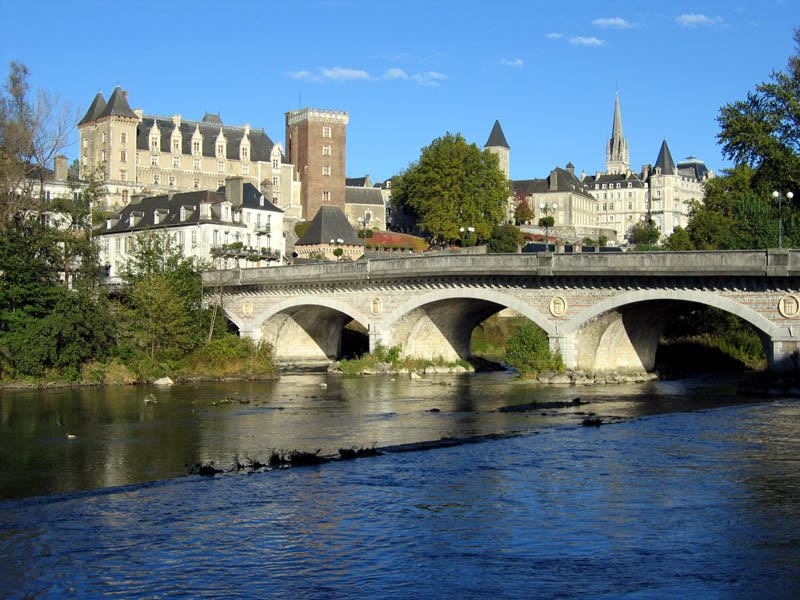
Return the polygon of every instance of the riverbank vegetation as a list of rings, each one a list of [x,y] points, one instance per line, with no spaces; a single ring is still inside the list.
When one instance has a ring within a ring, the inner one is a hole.
[[[523,317],[501,317],[494,315],[479,325],[474,331],[472,337],[473,354],[514,367],[523,378],[532,378],[545,371],[562,372],[566,369],[560,354],[551,352],[546,333],[533,322]]]
[[[472,371],[473,367],[466,360],[448,361],[443,359],[431,360],[405,357],[401,356],[401,349],[398,345],[390,348],[380,346],[373,352],[364,354],[359,357],[338,361],[333,368],[347,375],[387,373],[422,373],[431,369],[457,371],[463,372]]]

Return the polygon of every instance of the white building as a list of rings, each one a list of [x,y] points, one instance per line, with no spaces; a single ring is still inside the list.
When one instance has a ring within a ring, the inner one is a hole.
[[[204,190],[149,197],[134,197],[129,205],[108,219],[104,227],[96,232],[99,245],[100,264],[106,267],[111,282],[118,281],[135,248],[136,237],[144,231],[160,231],[169,235],[185,256],[210,264],[217,268],[256,267],[281,265],[285,257],[284,214],[251,183],[245,183],[240,176],[225,179],[225,186],[216,191]]]

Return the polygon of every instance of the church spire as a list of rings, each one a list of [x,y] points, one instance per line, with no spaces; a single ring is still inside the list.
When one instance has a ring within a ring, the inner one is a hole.
[[[607,144],[606,159],[606,171],[610,174],[626,174],[629,170],[630,166],[630,162],[627,141],[623,135],[619,95],[618,91],[615,100],[615,105],[612,129],[612,135]]]

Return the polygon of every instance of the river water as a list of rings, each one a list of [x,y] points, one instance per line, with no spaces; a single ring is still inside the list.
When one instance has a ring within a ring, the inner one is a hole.
[[[506,373],[410,379],[399,377],[349,378],[324,374],[288,375],[277,381],[98,389],[2,391],[0,406],[0,597],[150,597],[177,596],[301,598],[356,597],[676,597],[793,598],[800,589],[800,403],[790,398],[759,400],[736,395],[736,380],[706,379],[590,387],[545,387],[515,383]],[[259,473],[225,473],[210,478],[187,474],[186,464],[213,462],[219,468],[231,468],[235,457],[266,460],[272,450],[302,450],[333,454],[341,447],[389,448],[443,438],[484,440],[474,443]],[[587,413],[596,413],[606,424],[598,428],[580,426]],[[547,404],[543,409],[508,411],[536,401]],[[588,405],[554,407],[578,396]]]

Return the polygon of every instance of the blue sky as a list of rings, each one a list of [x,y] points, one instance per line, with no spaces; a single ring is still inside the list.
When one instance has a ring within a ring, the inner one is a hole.
[[[615,90],[620,92],[624,133],[628,139],[633,168],[655,161],[662,139],[667,139],[676,161],[691,154],[703,159],[714,171],[726,166],[716,142],[718,108],[743,97],[775,69],[783,69],[793,50],[792,31],[800,22],[797,0],[703,0],[654,3],[605,0],[562,1],[322,0],[226,2],[25,2],[0,0],[0,54],[6,75],[9,60],[27,64],[33,86],[56,92],[82,113],[98,90],[107,98],[116,84],[128,90],[131,105],[153,115],[179,113],[186,119],[200,119],[205,111],[220,112],[224,122],[264,128],[274,141],[284,142],[284,113],[301,105],[349,111],[347,175],[370,175],[375,182],[392,176],[417,159],[421,148],[450,130],[483,147],[496,118],[500,120],[511,149],[511,177],[517,179],[540,177],[570,161],[589,174],[604,168],[606,140],[610,136]],[[77,155],[77,143],[67,153]]]

